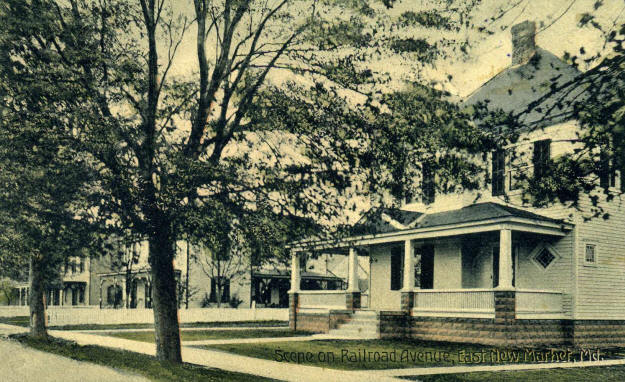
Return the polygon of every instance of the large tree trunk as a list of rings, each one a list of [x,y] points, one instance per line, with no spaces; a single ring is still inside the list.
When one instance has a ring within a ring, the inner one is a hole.
[[[47,337],[45,300],[44,267],[40,260],[35,259],[35,257],[31,255],[30,262],[29,282],[30,286],[29,304],[30,312],[30,337],[43,338]]]
[[[176,290],[176,282],[173,262],[175,253],[174,248],[174,241],[170,232],[164,227],[159,227],[158,234],[150,238],[149,251],[151,270],[153,282],[152,296],[155,325],[155,333],[157,349],[156,355],[158,359],[178,363],[182,362]]]

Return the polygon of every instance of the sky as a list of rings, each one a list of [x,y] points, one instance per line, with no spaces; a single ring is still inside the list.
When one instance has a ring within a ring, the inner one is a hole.
[[[589,27],[581,28],[576,24],[583,13],[593,10],[596,0],[486,0],[475,12],[475,23],[486,24],[494,34],[487,35],[469,31],[459,37],[468,39],[473,43],[466,60],[457,60],[447,58],[436,63],[436,68],[427,72],[428,79],[442,79],[452,75],[452,81],[444,85],[446,90],[462,98],[468,95],[489,79],[510,65],[511,40],[509,28],[513,25],[530,19],[537,23],[538,33],[536,37],[537,45],[561,57],[566,52],[577,53],[582,45],[589,54],[603,49],[603,38],[599,32]],[[180,46],[172,72],[178,74],[194,72],[196,66],[195,31],[192,26]],[[600,23],[609,27],[613,24],[625,22],[625,2],[621,0],[604,0],[598,10],[594,13]],[[418,11],[424,9],[431,9],[430,2],[435,0],[404,0],[397,3],[391,14],[399,14],[407,10]],[[370,63],[373,69],[397,71],[391,75],[397,75],[399,71],[409,70],[407,65],[402,65],[403,57],[396,57],[383,63]],[[175,11],[192,15],[193,7],[191,0],[173,1]],[[508,10],[503,17],[491,22],[490,18],[498,7]],[[274,71],[274,79],[289,75],[282,72]],[[386,11],[381,6],[378,11]]]
[[[474,23],[487,26],[492,34],[479,33],[472,29],[457,37],[469,39],[471,47],[466,56],[449,57],[436,63],[435,67],[424,74],[428,78],[442,80],[451,74],[452,80],[444,83],[445,89],[460,99],[466,97],[498,73],[510,66],[512,48],[510,27],[527,20],[536,22],[538,32],[536,36],[537,46],[549,51],[561,58],[567,52],[577,55],[582,45],[591,56],[598,51],[608,51],[604,45],[604,37],[596,30],[588,27],[580,28],[578,22],[582,14],[592,11],[597,1],[591,0],[483,0],[481,5],[474,13]],[[192,25],[180,46],[172,71],[176,74],[189,74],[196,71],[197,61],[195,42],[196,33]],[[614,25],[625,23],[625,0],[605,0],[595,13],[598,22],[609,29]],[[397,56],[388,61],[369,64],[373,70],[389,70],[393,76],[402,77],[401,71],[413,68],[405,63],[406,57]],[[431,2],[441,0],[402,0],[392,11],[386,11],[383,7],[378,10],[397,15],[407,11],[416,11],[427,9]],[[193,11],[191,0],[175,0],[176,12],[192,15]],[[272,80],[278,81],[292,77],[284,71],[274,70]],[[507,10],[503,16],[492,22],[491,17],[498,14],[497,9]],[[358,219],[361,210],[349,214],[348,220]],[[213,52],[209,42],[207,52]]]

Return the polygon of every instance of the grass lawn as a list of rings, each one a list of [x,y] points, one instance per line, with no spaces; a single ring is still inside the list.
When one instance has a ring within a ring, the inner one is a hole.
[[[277,337],[291,337],[296,336],[311,335],[312,333],[300,331],[292,331],[288,329],[274,329],[270,330],[256,329],[250,329],[248,330],[207,330],[181,331],[181,337],[182,341],[214,340],[227,339],[254,338]],[[103,335],[145,342],[155,342],[154,332],[149,332],[143,331],[141,332],[101,333]]]
[[[267,321],[247,321],[225,322],[207,322],[185,323],[180,324],[180,328],[211,327],[233,327],[244,326],[257,327],[261,326],[276,327],[288,327],[288,321],[281,321],[269,320]],[[105,325],[83,324],[80,325],[51,326],[50,329],[63,330],[90,330],[123,329],[140,329],[153,328],[154,324],[121,324]],[[29,326],[29,316],[18,316],[16,317],[0,317],[0,323],[2,323],[25,327]]]
[[[200,347],[265,359],[348,370],[364,370],[442,366],[465,366],[516,363],[537,363],[541,354],[552,353],[564,355],[564,351],[552,352],[548,349],[527,349],[507,350],[478,345],[410,340],[316,340],[312,341],[280,342],[252,344],[210,345]],[[600,352],[600,359],[623,358],[622,348]],[[580,361],[580,353],[573,350],[569,361]]]
[[[11,337],[32,348],[67,357],[75,360],[89,362],[113,368],[130,373],[141,375],[153,381],[167,381],[177,382],[188,381],[192,382],[201,381],[272,381],[270,379],[244,374],[231,372],[215,369],[209,369],[189,364],[171,364],[158,362],[155,357],[146,355],[94,346],[81,346],[69,341],[56,339],[46,340],[34,340],[22,335],[11,336]]]
[[[0,317],[0,323],[11,325],[26,327],[30,326],[29,325],[29,316],[18,316],[14,317]]]
[[[443,343],[406,340],[316,340],[312,341],[280,342],[253,344],[211,345],[201,347],[209,349],[218,350],[264,359],[349,370],[382,369],[435,366],[446,366],[457,365],[459,352],[464,351],[480,352],[491,348],[477,345]],[[448,352],[448,358],[443,357],[442,352]],[[388,360],[382,358],[385,353],[388,354]],[[391,352],[395,352],[395,359],[391,358]],[[363,351],[369,354],[367,360],[367,355],[363,356]]]
[[[559,382],[586,381],[592,381],[615,382],[625,381],[625,366],[610,366],[608,367],[596,367],[561,369],[548,369],[531,371],[482,372],[459,374],[452,374],[428,376],[418,376],[411,379],[427,382],[515,382],[536,382],[540,381]]]

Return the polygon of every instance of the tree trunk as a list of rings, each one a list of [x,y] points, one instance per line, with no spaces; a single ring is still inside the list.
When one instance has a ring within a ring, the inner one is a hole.
[[[157,350],[156,355],[158,359],[178,363],[182,363],[178,312],[176,294],[176,282],[173,262],[175,253],[173,237],[168,230],[161,227],[157,235],[151,238],[149,245],[151,270],[153,283],[152,296]]]
[[[31,256],[30,261],[29,283],[30,285],[29,306],[30,310],[30,336],[37,338],[47,338],[47,328],[45,302],[44,268],[40,261]]]

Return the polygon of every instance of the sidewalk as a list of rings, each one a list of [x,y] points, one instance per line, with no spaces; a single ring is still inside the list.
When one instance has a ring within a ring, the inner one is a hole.
[[[212,368],[238,372],[286,381],[318,382],[337,381],[345,382],[369,380],[384,381],[400,381],[400,377],[459,373],[531,370],[625,365],[625,359],[563,363],[487,365],[412,368],[358,371],[349,371],[325,368],[292,363],[285,363],[233,354],[215,350],[194,348],[189,345],[203,345],[297,341],[306,341],[324,339],[329,339],[328,335],[314,335],[305,337],[261,338],[251,338],[220,340],[188,341],[183,343],[182,350],[182,355],[185,362]],[[94,345],[151,355],[155,355],[155,344],[74,331],[65,331],[51,330],[49,335],[77,342],[82,345]],[[8,331],[15,332],[24,332],[26,328],[0,324],[0,333]]]
[[[431,367],[396,369],[372,370],[369,372],[371,376],[391,376],[395,377],[416,376],[443,374],[452,374],[476,372],[518,371],[522,371],[560,368],[562,369],[588,367],[613,366],[625,365],[625,359],[616,359],[612,360],[590,361],[563,363],[548,363],[526,364],[491,365],[485,366],[461,366],[439,367]]]
[[[214,350],[197,349],[187,346],[182,346],[182,356],[184,361],[190,363],[207,367],[255,375],[284,381],[303,382],[326,382],[331,381],[352,382],[359,382],[371,378],[371,374],[367,371],[347,371],[288,363],[284,363],[237,355]],[[56,337],[74,341],[82,345],[97,345],[106,347],[131,351],[151,355],[155,355],[155,344],[110,337],[100,336],[84,333],[56,331],[50,331],[51,335]],[[399,379],[384,375],[376,376],[376,381],[401,381]]]
[[[121,372],[114,369],[86,362],[76,361],[68,358],[37,350],[24,346],[15,341],[0,339],[0,380],[6,382],[21,382],[25,381],[52,382],[56,381],[73,382],[91,381],[96,382],[148,382],[148,380],[142,377]],[[2,328],[4,333],[8,333],[7,328]]]
[[[263,327],[255,327],[192,327],[188,328],[182,327],[179,329],[182,331],[228,331],[251,330],[288,330],[288,327],[279,327],[275,326]],[[152,328],[138,328],[134,329],[130,328],[124,328],[122,329],[87,329],[83,330],[79,329],[74,329],[62,330],[64,331],[68,331],[86,333],[112,333],[135,332],[151,332],[155,330]]]

